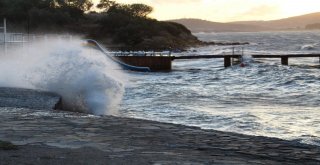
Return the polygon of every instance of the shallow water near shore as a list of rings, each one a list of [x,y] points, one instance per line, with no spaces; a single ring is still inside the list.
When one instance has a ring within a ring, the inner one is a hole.
[[[289,59],[289,66],[282,66],[279,59],[265,59],[253,60],[250,55],[255,54],[284,54],[307,53],[318,53],[320,49],[320,33],[316,32],[274,32],[252,33],[213,33],[209,34],[203,33],[195,34],[201,39],[206,41],[229,42],[250,42],[250,45],[234,47],[235,53],[244,53],[245,68],[237,65],[227,68],[223,68],[223,60],[217,59],[179,60],[173,61],[173,71],[166,73],[131,73],[131,85],[127,87],[121,107],[119,111],[121,116],[138,118],[196,126],[207,129],[212,129],[253,135],[274,137],[316,145],[320,145],[320,79],[319,58],[307,58]],[[199,48],[194,48],[180,55],[191,54],[231,54],[233,46],[210,46]]]

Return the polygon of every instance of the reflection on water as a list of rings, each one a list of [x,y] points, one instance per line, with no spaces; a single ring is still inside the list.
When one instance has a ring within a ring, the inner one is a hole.
[[[250,54],[261,53],[265,54],[288,53],[314,53],[320,50],[320,35],[316,32],[285,32],[269,33],[229,33],[199,34],[200,39],[215,41],[237,41],[244,42],[248,41],[252,43],[244,48],[246,56],[245,61],[248,65],[243,68],[237,65],[227,68],[223,68],[223,59],[179,60],[173,62],[173,71],[168,73],[132,73],[132,84],[127,88],[120,112],[124,116],[140,118],[197,126],[208,129],[212,129],[256,135],[270,136],[300,141],[313,144],[320,145],[320,72],[319,68],[314,66],[319,66],[319,58],[289,59],[290,66],[282,66],[279,59],[264,59],[254,60],[250,58]],[[210,46],[196,49],[192,54],[217,54],[230,51],[230,46]]]

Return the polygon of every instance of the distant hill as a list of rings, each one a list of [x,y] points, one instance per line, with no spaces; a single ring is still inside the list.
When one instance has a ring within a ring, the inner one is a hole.
[[[232,32],[236,32],[240,31],[244,32],[257,31],[262,31],[267,30],[269,29],[258,25],[254,25],[239,23],[226,23],[212,22],[204,20],[198,19],[179,19],[177,20],[170,20],[170,22],[174,22],[182,24],[192,31],[193,32],[227,32],[225,31]]]
[[[314,13],[298,16],[281,19],[277,20],[267,21],[241,21],[237,22],[223,23],[207,21],[199,19],[184,19],[170,20],[170,22],[176,22],[184,25],[188,28],[193,32],[246,32],[265,31],[288,30],[300,30],[305,29],[306,26],[312,24],[320,23],[320,12]]]

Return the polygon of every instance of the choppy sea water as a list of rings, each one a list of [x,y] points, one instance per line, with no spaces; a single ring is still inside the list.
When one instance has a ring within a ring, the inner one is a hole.
[[[279,59],[252,59],[250,55],[257,54],[320,53],[320,34],[317,30],[313,32],[274,32],[252,33],[201,33],[195,34],[202,40],[224,42],[250,42],[250,45],[242,46],[236,46],[234,49],[236,53],[244,53],[246,66],[241,68],[238,64],[228,68],[223,68],[223,59],[177,60],[173,62],[173,72],[160,73],[138,73],[130,72],[130,83],[127,87],[119,112],[121,116],[139,118],[186,125],[197,126],[206,129],[212,129],[252,135],[258,135],[281,138],[311,144],[320,145],[320,77],[319,58],[309,58],[289,59],[289,66],[282,66]],[[195,55],[202,54],[230,54],[234,46],[207,46],[209,47],[194,48],[180,55],[191,54]]]

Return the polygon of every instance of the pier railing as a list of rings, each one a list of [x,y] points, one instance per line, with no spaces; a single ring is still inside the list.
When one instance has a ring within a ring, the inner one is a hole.
[[[203,59],[223,59],[224,61],[224,67],[229,67],[233,65],[234,61],[241,62],[242,62],[243,56],[245,55],[241,54],[228,54],[208,55],[178,55],[178,56],[174,54],[168,53],[167,54],[159,52],[155,53],[149,52],[140,53],[136,52],[120,52],[116,53],[114,52],[110,52],[114,55],[118,57],[164,57],[169,58],[173,61],[174,60],[182,60]],[[256,55],[251,55],[252,58],[257,59],[270,58],[274,59],[277,58],[281,60],[281,64],[284,65],[289,65],[289,58],[319,58],[319,63],[320,61],[320,54],[277,54],[279,55],[273,54],[254,54]],[[130,59],[126,61],[130,62]]]
[[[168,57],[172,56],[172,55],[171,51],[164,51],[160,52],[152,51],[121,51],[117,52],[107,52],[110,54],[114,56],[163,56]]]
[[[276,58],[281,59],[281,64],[284,65],[288,65],[289,63],[289,58],[319,58],[319,63],[320,61],[320,54],[280,54],[276,55],[276,54],[271,55],[263,54],[256,54],[250,56],[255,59],[268,58]],[[242,54],[234,54],[230,55],[204,55],[186,56],[173,56],[172,58],[173,60],[184,59],[191,59],[210,58],[223,58],[224,60],[224,66],[227,67],[231,66],[232,64],[232,59],[240,59],[240,62],[243,56]]]
[[[277,58],[281,59],[281,64],[284,65],[288,65],[289,63],[289,58],[313,58],[318,57],[319,59],[319,63],[320,61],[320,54],[289,54],[275,55],[271,55],[255,54],[257,55],[252,55],[252,58]]]

